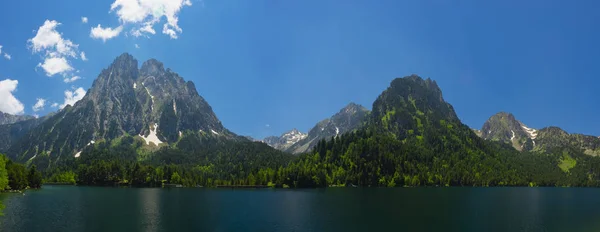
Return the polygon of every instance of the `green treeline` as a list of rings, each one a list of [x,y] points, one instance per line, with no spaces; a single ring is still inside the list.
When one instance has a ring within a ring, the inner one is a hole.
[[[28,188],[40,188],[42,184],[42,173],[38,171],[36,166],[32,165],[28,170],[25,165],[13,162],[5,156],[0,154],[0,191],[5,190],[22,190]]]
[[[265,185],[285,187],[370,186],[573,186],[600,186],[600,158],[588,156],[575,150],[571,152],[573,160],[577,160],[576,165],[567,170],[560,168],[565,160],[564,154],[521,153],[504,144],[477,139],[469,130],[454,130],[446,136],[438,136],[434,130],[419,137],[409,137],[401,141],[389,134],[382,134],[367,130],[361,130],[339,136],[328,141],[321,140],[311,153],[296,157],[263,155],[264,161],[256,157],[249,158],[245,155],[236,156],[226,149],[241,151],[241,147],[227,148],[231,144],[218,146],[209,152],[202,150],[202,154],[192,154],[182,149],[165,147],[158,151],[152,159],[138,162],[134,144],[113,146],[102,143],[80,158],[71,160],[64,165],[49,170],[47,181],[52,182],[75,183],[82,185],[109,185],[122,184],[136,186],[160,186],[164,183],[181,184],[185,186],[252,185]],[[255,146],[248,142],[246,149]],[[477,146],[480,150],[467,148]],[[469,144],[459,143],[467,140]]]
[[[127,136],[113,142],[99,142],[85,149],[80,157],[66,160],[57,165],[51,166],[48,158],[40,157],[35,162],[40,165],[50,165],[45,174],[47,182],[105,186],[120,185],[143,186],[155,187],[160,186],[164,183],[179,184],[189,187],[196,186],[241,185],[268,185],[269,181],[274,182],[277,171],[282,172],[284,168],[295,156],[270,148],[266,144],[246,141],[242,142],[219,138],[212,138],[199,134],[189,134],[178,141],[176,147],[164,146],[150,155],[139,155],[144,149],[143,142]]]

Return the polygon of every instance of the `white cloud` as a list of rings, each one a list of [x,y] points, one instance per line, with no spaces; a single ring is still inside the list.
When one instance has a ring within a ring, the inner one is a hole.
[[[66,76],[75,69],[69,64],[68,58],[77,58],[78,54],[78,45],[67,39],[63,38],[62,34],[57,31],[57,27],[62,24],[54,20],[46,20],[42,26],[40,26],[33,38],[28,39],[28,44],[34,53],[41,53],[44,60],[43,63],[37,65],[45,70],[47,76],[51,76],[59,74]]]
[[[41,63],[38,64],[38,67],[42,67],[46,73],[47,76],[52,76],[56,74],[61,73],[65,74],[73,70],[73,68],[64,57],[50,57],[52,58],[47,58],[45,59],[43,64]]]
[[[86,53],[82,51],[80,54],[80,56],[83,61],[87,61],[88,60],[85,54]]]
[[[9,55],[9,54],[5,52],[4,55],[5,59],[10,60],[11,60],[11,55]],[[2,52],[2,47],[4,46],[0,45],[0,55]]]
[[[70,83],[80,79],[82,78],[79,76],[74,76],[70,78],[65,77],[64,80],[65,83]]]
[[[54,20],[46,20],[42,26],[37,30],[36,36],[28,40],[28,42],[32,48],[34,52],[41,52],[45,51],[47,56],[55,57],[60,56],[65,56],[76,57],[77,55],[76,50],[78,49],[78,45],[73,43],[69,40],[62,37],[62,35],[56,29],[57,25],[58,26],[62,24]]]
[[[92,38],[98,39],[102,39],[104,42],[109,39],[113,38],[119,35],[123,28],[123,26],[119,26],[119,27],[113,29],[108,27],[103,29],[99,23],[98,26],[91,29],[90,36]]]
[[[51,104],[52,109],[53,108],[57,108],[59,105],[59,104],[55,102]]]
[[[80,100],[85,96],[86,92],[83,88],[79,87],[73,91],[67,90],[65,90],[64,95],[65,95],[64,102],[64,103],[60,105],[60,109],[62,109],[66,106],[69,105],[73,106],[76,102]]]
[[[138,49],[141,47],[137,44],[134,44],[135,48]]]
[[[12,94],[17,90],[18,80],[5,79],[7,80],[0,81],[0,99],[2,99],[0,102],[0,111],[11,114],[22,114],[24,109],[24,105]]]
[[[156,32],[153,27],[155,23],[159,22],[159,19],[153,19],[153,20],[146,22],[143,23],[144,26],[132,30],[131,33],[133,36],[138,37],[143,36],[148,37],[148,35],[143,34],[145,33],[152,34],[152,35],[156,34]]]
[[[81,17],[81,22],[85,24],[86,23],[88,23],[88,18],[86,17]]]
[[[162,34],[167,34],[173,39],[177,39],[178,34],[182,33],[182,29],[178,25],[178,14],[183,7],[192,5],[191,0],[115,0],[111,5],[110,12],[115,12],[123,25],[129,23],[134,24],[138,27],[132,30],[132,35],[137,36],[135,37],[141,36],[145,33],[152,34],[156,33],[153,28],[155,24],[161,21],[162,17],[166,17],[166,22],[163,26]]]
[[[39,111],[44,109],[44,107],[46,104],[46,99],[41,98],[37,98],[37,99],[36,103],[32,106],[32,110],[35,112]]]

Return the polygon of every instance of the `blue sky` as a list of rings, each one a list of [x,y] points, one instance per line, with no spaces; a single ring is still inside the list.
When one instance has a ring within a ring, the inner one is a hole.
[[[67,103],[77,100],[101,71],[120,53],[129,52],[141,62],[150,58],[156,58],[188,80],[195,82],[199,92],[209,103],[225,126],[236,133],[260,138],[280,134],[295,127],[306,132],[319,121],[332,115],[351,101],[370,108],[373,101],[389,84],[392,79],[413,73],[436,80],[464,123],[478,129],[489,116],[500,111],[511,112],[530,127],[539,128],[554,125],[571,132],[600,135],[599,74],[600,2],[576,0],[576,4],[556,1],[504,1],[493,3],[486,1],[372,1],[306,0],[302,1],[276,0],[253,1],[231,0],[152,1],[124,0],[82,1],[67,0],[63,1],[11,1],[0,3],[0,81],[11,79],[0,83],[0,108],[26,114],[44,115],[65,103],[65,91],[68,95]],[[48,32],[57,32],[60,38],[35,38],[44,25]],[[38,98],[46,99],[44,106],[36,111],[32,109]],[[65,71],[60,64],[63,58],[72,69]],[[82,79],[64,83],[76,75]],[[86,61],[82,60],[81,52],[85,53]],[[57,73],[49,77],[48,70]],[[3,58],[8,53],[12,59]]]

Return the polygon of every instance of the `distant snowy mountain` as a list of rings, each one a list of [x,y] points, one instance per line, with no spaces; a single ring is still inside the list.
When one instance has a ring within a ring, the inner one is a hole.
[[[324,139],[327,140],[358,128],[362,125],[365,118],[369,111],[362,106],[354,103],[350,103],[333,116],[318,123],[306,134],[299,132],[296,128],[279,136],[269,136],[262,141],[275,148],[289,153],[298,154],[310,151],[319,141]]]
[[[280,136],[272,136],[266,137],[263,141],[263,142],[276,149],[284,151],[301,140],[307,137],[307,134],[299,131],[295,128],[283,134]]]

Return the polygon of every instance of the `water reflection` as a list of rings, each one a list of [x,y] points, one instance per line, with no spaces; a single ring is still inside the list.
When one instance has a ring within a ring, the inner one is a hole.
[[[147,231],[150,232],[159,230],[160,220],[160,198],[159,194],[162,189],[154,188],[139,189],[139,196],[138,198],[140,202],[141,212],[141,220],[143,231]]]
[[[4,216],[4,213],[3,213],[5,206],[3,203],[3,201],[0,197],[0,216]]]
[[[600,221],[596,219],[600,212],[600,189],[554,188],[401,188],[391,189],[369,188],[353,188],[317,190],[274,190],[164,189],[108,188],[72,187],[49,187],[22,195],[0,194],[0,200],[6,205],[5,216],[0,217],[0,231],[182,231],[399,231],[401,227],[405,231],[600,231]]]

